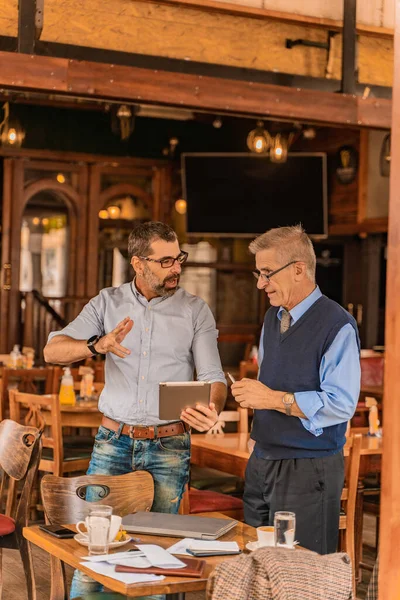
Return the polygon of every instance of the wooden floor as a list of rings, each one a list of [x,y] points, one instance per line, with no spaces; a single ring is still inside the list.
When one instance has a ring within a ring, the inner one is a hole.
[[[3,553],[3,575],[4,579],[3,596],[4,600],[26,600],[25,582],[22,565],[17,551],[5,550]],[[50,570],[48,556],[45,552],[38,548],[33,546],[33,550],[37,593],[37,600],[49,600],[50,592],[50,585],[49,576]],[[366,544],[373,546],[375,541],[375,521],[373,517],[365,516],[363,539]],[[358,587],[357,593],[357,597],[361,600],[365,598],[368,582],[371,575],[370,571],[363,571],[362,576],[362,581]],[[186,600],[205,600],[205,592],[194,592],[186,594]],[[364,560],[372,565],[374,561],[374,553],[365,546],[364,553]],[[69,583],[72,576],[72,569],[67,566],[67,575]]]

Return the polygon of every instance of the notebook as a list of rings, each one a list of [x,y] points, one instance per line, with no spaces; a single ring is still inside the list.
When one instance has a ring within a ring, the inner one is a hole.
[[[115,568],[115,572],[151,574],[158,575],[201,578],[206,564],[204,560],[185,558],[179,559],[186,564],[186,567],[177,569],[171,568],[162,568],[153,566],[145,568],[139,568],[117,564]]]
[[[178,537],[188,537],[196,539],[213,540],[217,539],[237,525],[237,520],[193,516],[189,515],[169,514],[143,511],[123,517],[122,522],[122,528],[130,533],[141,533],[151,535]]]

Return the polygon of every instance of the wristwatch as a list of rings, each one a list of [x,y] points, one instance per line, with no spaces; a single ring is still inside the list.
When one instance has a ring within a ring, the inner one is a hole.
[[[101,354],[96,350],[94,346],[98,342],[101,337],[102,336],[96,335],[94,335],[87,340],[87,346],[94,356],[95,355]]]
[[[293,393],[285,393],[283,397],[282,396],[282,401],[285,407],[285,411],[287,416],[291,416],[292,412],[292,406],[295,400],[295,397]]]

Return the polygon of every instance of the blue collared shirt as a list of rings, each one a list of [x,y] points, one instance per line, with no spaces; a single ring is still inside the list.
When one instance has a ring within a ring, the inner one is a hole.
[[[49,339],[60,334],[77,339],[87,339],[94,335],[104,335],[113,330],[124,317],[130,316],[135,324],[122,343],[132,353],[123,359],[111,353],[106,354],[105,371],[105,386],[100,396],[99,407],[101,412],[112,419],[129,424],[155,425],[165,422],[159,420],[159,383],[165,381],[191,381],[196,368],[197,380],[226,383],[217,347],[218,332],[210,309],[204,301],[180,288],[171,297],[157,297],[147,301],[132,282],[113,288],[104,289],[84,307],[79,316],[62,330],[50,334]]]
[[[331,345],[322,358],[319,371],[321,391],[312,391],[298,392],[294,393],[297,404],[307,419],[300,419],[306,429],[317,436],[323,434],[323,428],[348,421],[353,415],[359,398],[361,374],[359,352],[355,332],[351,324],[346,324],[340,329]],[[291,316],[291,326],[323,295],[317,285],[315,290],[301,302],[289,311]],[[259,364],[261,365],[263,358],[263,344],[264,328],[261,334],[259,353]],[[281,306],[276,316],[281,320],[283,308]]]

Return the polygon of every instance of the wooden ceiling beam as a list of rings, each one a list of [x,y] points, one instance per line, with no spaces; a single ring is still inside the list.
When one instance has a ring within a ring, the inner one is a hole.
[[[357,96],[340,94],[245,81],[116,65],[4,52],[0,52],[0,87],[15,90],[34,90],[52,94],[59,93],[89,98],[109,99],[133,102],[162,104],[221,113],[312,122],[343,126],[351,126],[390,129],[392,101],[385,99],[363,99]]]

